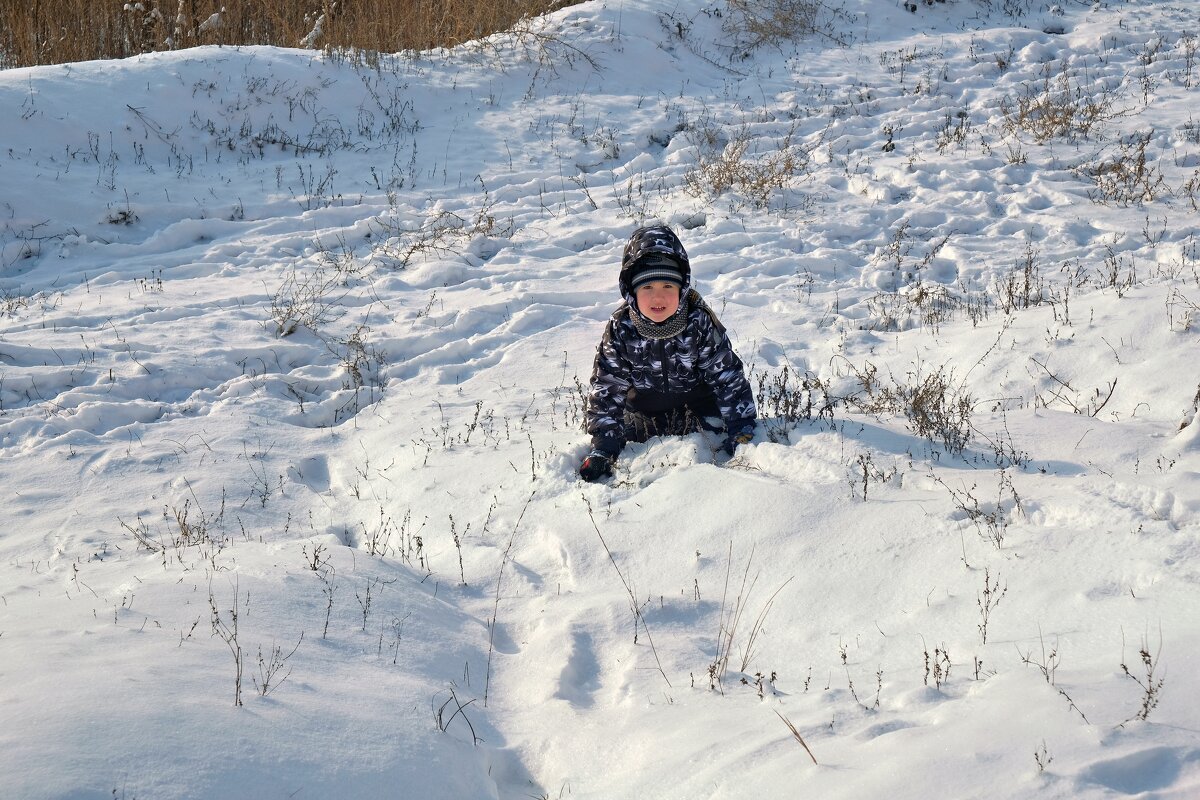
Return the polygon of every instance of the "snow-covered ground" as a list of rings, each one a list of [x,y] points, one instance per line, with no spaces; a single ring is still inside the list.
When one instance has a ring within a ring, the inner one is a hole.
[[[1185,2],[1033,2],[845,3],[801,42],[738,46],[747,22],[723,4],[592,0],[510,34],[445,53],[348,58],[301,50],[210,48],[0,73],[0,746],[0,796],[7,798],[657,798],[1200,797],[1200,349],[1200,123],[1195,9]],[[628,446],[610,483],[581,484],[583,397],[603,322],[617,305],[616,268],[628,232],[648,219],[674,224],[691,253],[698,288],[726,323],[760,393],[760,433],[729,460],[701,435]]]

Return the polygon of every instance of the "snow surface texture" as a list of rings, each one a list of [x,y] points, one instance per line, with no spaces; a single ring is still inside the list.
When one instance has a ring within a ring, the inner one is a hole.
[[[1190,3],[859,3],[818,15],[819,35],[740,47],[735,9],[627,0],[579,4],[525,30],[447,52],[351,58],[275,48],[203,49],[0,73],[0,600],[0,796],[15,798],[410,797],[414,798],[1111,797],[1200,797],[1200,421],[1196,418],[1200,267],[1197,249],[1200,67]],[[649,219],[674,224],[692,255],[697,286],[725,321],[759,391],[763,425],[729,460],[703,435],[628,446],[609,484],[580,484],[582,394],[603,323],[616,304],[616,266],[628,231]]]

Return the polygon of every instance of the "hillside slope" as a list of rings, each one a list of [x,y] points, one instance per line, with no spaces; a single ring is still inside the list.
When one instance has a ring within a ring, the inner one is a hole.
[[[1194,369],[1200,301],[1196,193],[1200,186],[1200,129],[1190,115],[1200,78],[1189,10],[1172,2],[1039,8],[1027,3],[852,4],[818,13],[810,36],[749,46],[754,24],[723,3],[688,12],[656,0],[580,4],[515,32],[447,52],[377,57],[267,48],[209,48],[2,73],[0,191],[0,795],[25,798],[343,797],[826,798],[1196,796],[1200,791],[1200,685],[1188,667],[1200,657],[1200,378]],[[759,394],[760,431],[730,459],[703,434],[628,446],[607,484],[579,482],[586,386],[602,325],[617,304],[616,267],[629,230],[648,219],[675,225],[691,255],[697,286],[728,327]]]

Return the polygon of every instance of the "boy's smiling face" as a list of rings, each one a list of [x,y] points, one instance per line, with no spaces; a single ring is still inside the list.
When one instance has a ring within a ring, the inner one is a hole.
[[[643,315],[656,323],[660,323],[671,317],[679,309],[680,299],[680,286],[670,281],[650,281],[639,286],[635,291],[635,297],[638,309]]]

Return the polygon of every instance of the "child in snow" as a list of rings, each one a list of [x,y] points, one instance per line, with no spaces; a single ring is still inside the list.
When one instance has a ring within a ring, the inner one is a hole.
[[[721,323],[696,291],[691,289],[690,261],[682,244],[670,227],[659,225],[635,229],[625,247],[618,284],[625,301],[610,318],[597,351],[592,377],[587,416],[587,430],[592,436],[592,448],[578,470],[585,481],[594,481],[611,473],[612,463],[628,441],[643,442],[652,436],[689,434],[702,429],[726,433],[724,450],[731,455],[738,444],[751,441],[756,425],[756,410],[751,387]]]

